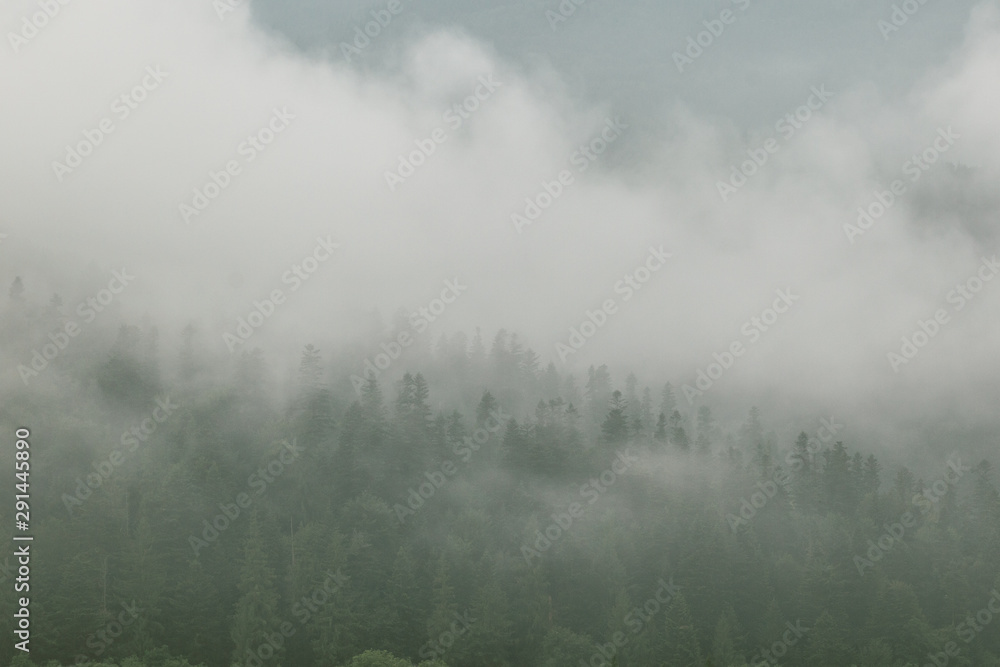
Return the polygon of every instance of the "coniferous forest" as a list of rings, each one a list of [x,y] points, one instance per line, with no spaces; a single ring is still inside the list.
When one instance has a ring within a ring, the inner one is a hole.
[[[1000,58],[1000,0],[12,0],[0,2],[0,471],[0,667],[1000,667]]]
[[[195,326],[184,330],[178,349],[159,345],[157,328],[148,322],[81,339],[88,362],[53,361],[25,391],[5,395],[3,419],[31,424],[33,548],[31,583],[33,634],[30,662],[3,643],[3,665],[251,666],[629,666],[850,665],[880,667],[939,664],[1000,666],[1000,635],[990,621],[1000,601],[1000,498],[991,462],[947,458],[936,475],[920,477],[905,467],[886,469],[875,454],[837,436],[844,426],[826,417],[794,439],[775,437],[766,415],[748,405],[742,424],[720,425],[708,404],[691,411],[679,388],[664,379],[647,385],[602,365],[579,377],[542,364],[514,333],[447,335],[407,351],[386,372],[354,374],[360,358],[376,358],[378,345],[336,351],[305,345],[295,373],[284,383],[259,349],[223,357],[205,347]],[[17,289],[3,316],[4,345],[55,329],[65,317],[59,299],[35,304]],[[11,637],[14,601],[5,592],[3,620]],[[18,567],[10,558],[3,573],[12,582]]]

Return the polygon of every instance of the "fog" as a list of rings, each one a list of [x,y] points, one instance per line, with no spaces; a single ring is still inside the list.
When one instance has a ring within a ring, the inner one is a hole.
[[[56,291],[70,306],[96,293],[123,267],[136,278],[114,303],[124,321],[154,321],[169,346],[192,321],[221,355],[229,352],[224,336],[277,288],[288,297],[241,348],[260,347],[275,358],[294,360],[305,343],[337,344],[379,331],[397,316],[429,305],[453,279],[468,287],[430,326],[428,341],[441,332],[513,330],[547,362],[580,375],[590,364],[610,364],[618,384],[630,370],[645,384],[689,385],[737,340],[747,349],[693,404],[763,405],[841,415],[858,428],[898,429],[885,444],[903,446],[908,427],[951,418],[976,425],[992,419],[1000,360],[992,353],[999,295],[990,281],[959,310],[947,296],[996,254],[999,93],[994,80],[1000,61],[1000,13],[995,3],[924,6],[886,39],[877,24],[892,7],[845,2],[820,11],[785,3],[681,3],[677,6],[587,4],[553,28],[545,14],[556,2],[471,6],[410,3],[349,63],[342,47],[381,5],[343,8],[274,1],[222,11],[211,3],[182,0],[170,3],[70,2],[30,39],[0,54],[3,210],[0,281],[22,277],[28,292],[43,300]],[[736,20],[679,73],[673,55],[728,6]],[[888,357],[942,307],[950,317],[913,359],[894,368]],[[558,346],[609,298],[618,308],[581,348],[560,356]],[[320,237],[340,246],[295,292],[282,276],[312,253]],[[898,178],[905,190],[869,229],[852,234],[845,228]],[[671,256],[628,301],[615,285],[645,263],[652,246]],[[114,130],[70,172],[55,166],[106,118]],[[779,289],[799,298],[752,342],[742,328],[774,303]],[[411,175],[390,185],[386,178],[437,129],[446,137]],[[573,179],[530,225],[511,221],[557,181],[561,171]],[[234,160],[239,171],[203,211],[195,210],[196,195]],[[719,188],[755,151],[767,161],[723,200]],[[3,358],[5,382],[20,387],[17,370],[44,341],[26,341],[25,348]],[[951,141],[926,171],[905,166],[951,128]],[[602,155],[581,161],[578,153],[611,122],[620,128]],[[277,110],[284,126],[259,152],[243,143],[271,123]],[[3,8],[0,23],[15,27],[38,6],[14,1]],[[445,111],[478,91],[482,97],[456,130]],[[129,110],[114,102],[144,81],[155,82]],[[812,99],[816,107],[798,129],[781,120]],[[830,22],[846,31],[830,38]]]
[[[743,667],[766,664],[910,667],[918,664],[1000,666],[993,606],[1000,597],[1000,492],[996,489],[1000,210],[1000,0],[671,1],[527,0],[168,0],[11,0],[0,7],[0,286],[0,428],[15,482],[12,559],[0,563],[0,584],[11,578],[0,605],[3,666],[157,667],[303,665],[351,667]]]

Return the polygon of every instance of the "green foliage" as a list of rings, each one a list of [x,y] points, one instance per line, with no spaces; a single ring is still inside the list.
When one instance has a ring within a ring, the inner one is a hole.
[[[411,348],[405,364],[352,385],[336,352],[328,365],[318,347],[306,346],[286,396],[275,396],[266,359],[258,352],[219,362],[186,330],[176,377],[159,369],[155,330],[126,327],[106,341],[96,364],[49,375],[55,385],[46,422],[45,449],[31,475],[38,488],[32,603],[34,664],[7,645],[0,646],[0,665],[69,664],[134,600],[142,612],[97,657],[109,667],[233,667],[282,629],[290,633],[262,667],[422,667],[576,667],[617,641],[614,662],[621,666],[742,667],[786,636],[789,623],[803,622],[810,631],[785,654],[780,664],[885,667],[918,664],[956,638],[957,626],[984,607],[1000,580],[1000,498],[989,465],[980,464],[924,514],[912,498],[930,485],[905,468],[885,472],[875,454],[833,441],[816,451],[807,434],[777,437],[757,408],[735,429],[721,421],[731,410],[685,409],[667,383],[659,400],[632,375],[621,392],[607,367],[590,368],[584,383],[550,365],[541,371],[535,354],[512,335],[498,335],[488,356],[481,342],[452,337],[431,351]],[[69,514],[62,498],[121,446],[122,432],[149,418],[159,391],[181,407]],[[918,524],[861,574],[853,562],[908,510]],[[1000,642],[992,624],[966,644],[952,665],[996,665]],[[304,456],[260,488],[278,440],[297,438]],[[627,450],[642,463],[613,479],[602,476],[618,450]],[[195,554],[188,541],[214,525],[217,534]],[[11,637],[12,602],[0,597],[4,635]],[[660,579],[673,578],[681,592],[665,604]],[[498,408],[510,417],[483,441],[481,428],[494,427]],[[333,591],[322,586],[337,571],[347,576]],[[540,555],[526,562],[521,547],[541,548]]]
[[[678,593],[672,601],[666,614],[665,627],[665,638],[667,647],[665,664],[669,667],[701,667],[702,660],[701,651],[698,635],[685,598],[682,593]]]
[[[234,645],[233,662],[248,661],[248,655],[253,655],[261,645],[271,646],[280,655],[282,646],[270,639],[279,626],[278,607],[279,598],[274,581],[275,577],[263,547],[260,525],[255,511],[250,517],[249,531],[245,542],[238,589],[241,595],[237,602],[231,632]]]

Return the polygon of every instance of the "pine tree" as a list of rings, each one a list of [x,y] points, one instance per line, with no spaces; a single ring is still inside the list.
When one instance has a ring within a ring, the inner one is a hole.
[[[424,631],[422,620],[426,615],[417,576],[416,565],[409,546],[405,545],[398,549],[390,578],[386,603],[386,612],[388,619],[389,633],[395,652],[401,655],[414,655],[421,643]]]
[[[871,608],[868,624],[869,637],[883,639],[891,646],[896,657],[917,663],[925,657],[930,648],[928,641],[930,637],[930,630],[913,588],[907,583],[889,580],[883,583],[880,587]]]
[[[494,419],[493,415],[498,406],[497,401],[489,391],[484,391],[482,396],[476,409],[476,427],[482,427],[490,421]]]
[[[846,515],[853,510],[856,500],[853,496],[849,467],[849,458],[843,442],[837,441],[830,453],[828,463],[823,476],[826,496],[828,501],[828,506],[832,509]]]
[[[653,425],[653,412],[651,392],[650,387],[644,387],[641,401],[639,409],[639,416],[644,432],[649,433]]]
[[[427,382],[421,373],[417,373],[413,380],[412,420],[415,428],[426,430],[430,428],[432,420],[432,412],[428,403],[430,392]]]
[[[809,664],[826,665],[850,664],[850,654],[848,638],[845,632],[845,623],[838,623],[828,611],[823,611],[809,630],[805,645],[802,650]]]
[[[660,412],[657,420],[656,429],[654,433],[654,439],[659,442],[666,443],[668,439],[667,430],[667,419],[664,412]]]
[[[515,365],[512,358],[508,343],[508,332],[504,329],[500,329],[495,336],[490,350],[489,357],[490,364],[493,375],[501,386],[507,386],[514,376]]]
[[[244,543],[238,588],[240,595],[235,607],[235,614],[232,625],[231,636],[235,646],[232,655],[233,662],[242,663],[263,644],[268,641],[267,636],[279,627],[278,604],[279,598],[275,583],[275,576],[266,556],[257,513],[253,511],[250,517],[248,532]]]
[[[342,506],[363,489],[367,482],[367,474],[363,471],[358,459],[358,449],[364,440],[366,427],[364,412],[359,402],[355,401],[350,405],[343,418],[343,430],[336,449],[332,454],[331,475],[331,495],[335,506]]]
[[[363,464],[370,466],[378,462],[384,461],[385,455],[384,451],[388,443],[388,429],[385,406],[381,389],[375,378],[370,378],[362,389],[360,401],[364,423],[359,450]]]
[[[881,474],[882,468],[876,457],[872,454],[866,459],[863,471],[864,485],[864,489],[865,493],[877,493],[881,483]]]
[[[413,412],[414,394],[414,379],[411,373],[407,372],[398,383],[397,390],[397,396],[395,401],[394,410],[397,418],[401,420],[405,419]]]
[[[586,400],[586,410],[591,423],[595,426],[600,425],[603,419],[612,393],[610,375],[606,366],[602,365],[595,369],[592,365],[588,370],[588,380],[585,388]]]
[[[747,418],[740,430],[741,443],[745,449],[753,451],[763,444],[763,429],[760,418],[760,410],[754,405],[750,410]]]
[[[671,415],[675,410],[677,405],[672,383],[667,382],[664,386],[661,392],[661,401],[660,412],[665,415]]]
[[[916,480],[913,474],[905,465],[899,468],[895,477],[891,495],[892,497],[900,507],[905,507],[909,505],[916,490]]]
[[[642,432],[644,426],[648,426],[642,423],[641,405],[638,393],[638,381],[634,373],[629,373],[626,379],[626,389],[624,393],[624,397],[626,408],[627,422],[629,426],[630,433],[637,435]]]
[[[573,403],[569,403],[566,409],[567,451],[572,453],[578,451],[582,442],[582,438],[579,429],[580,416]]]
[[[623,398],[621,392],[617,390],[613,392],[610,403],[611,407],[601,427],[605,442],[612,444],[618,444],[623,442],[627,439],[629,431],[626,415],[627,404]]]
[[[583,398],[581,393],[575,376],[571,374],[567,374],[563,380],[562,391],[562,397],[570,404],[581,406]]]
[[[541,380],[541,388],[543,397],[547,399],[553,399],[560,396],[560,391],[561,379],[554,363],[550,361],[546,368],[543,376]]]
[[[512,648],[512,623],[509,615],[509,604],[506,592],[496,579],[492,576],[476,591],[471,611],[472,624],[460,643],[458,641],[448,658],[454,655],[454,663],[459,664],[500,665],[507,663],[506,657]]]
[[[809,451],[809,437],[807,433],[802,430],[797,437],[794,447],[794,451],[798,458],[802,462],[802,471],[807,471],[811,469],[811,465],[812,455]]]
[[[505,462],[511,469],[525,471],[533,471],[535,463],[530,435],[527,428],[520,425],[512,417],[505,425],[502,447]]]
[[[715,433],[716,428],[711,410],[708,406],[702,406],[698,408],[697,419],[697,428],[696,449],[698,453],[706,457],[711,454],[711,448],[716,434]]]
[[[738,665],[743,661],[740,651],[742,644],[742,638],[735,612],[731,604],[726,603],[715,627],[711,654],[714,663],[723,666]]]
[[[320,350],[309,343],[304,349],[301,357],[298,376],[299,390],[299,401],[308,400],[308,398],[313,392],[321,387],[323,383],[322,378],[323,372],[321,355]]]
[[[486,358],[486,353],[480,328],[477,327],[472,341],[470,353],[470,361],[473,367],[477,372],[481,372],[485,364]]]
[[[665,628],[666,660],[664,664],[668,667],[702,667],[702,656],[698,636],[693,623],[685,597],[682,593],[677,593],[671,602],[665,618]]]
[[[431,609],[426,628],[428,637],[435,638],[439,636],[449,628],[458,610],[454,589],[450,577],[450,568],[447,560],[443,554],[438,559],[431,588]]]
[[[683,420],[678,410],[674,410],[670,418],[670,433],[669,438],[681,452],[688,452],[690,448],[690,443],[686,432],[682,425]]]

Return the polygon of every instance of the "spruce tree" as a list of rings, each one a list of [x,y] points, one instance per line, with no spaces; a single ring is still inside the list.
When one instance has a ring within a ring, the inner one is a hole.
[[[683,593],[678,592],[671,601],[665,617],[665,631],[666,659],[664,663],[667,667],[702,667],[702,655],[697,633],[689,611],[687,603]]]
[[[621,392],[617,390],[613,392],[610,403],[611,408],[604,420],[601,428],[605,442],[613,445],[622,443],[627,439],[629,431],[626,414],[627,404],[623,398]]]
[[[245,663],[250,655],[256,652],[261,645],[269,642],[268,638],[280,625],[278,610],[279,597],[275,583],[275,574],[268,561],[261,532],[260,522],[256,511],[252,511],[243,548],[243,556],[239,566],[239,580],[238,589],[240,596],[236,604],[231,630],[231,637],[234,644],[232,660],[239,664]]]

